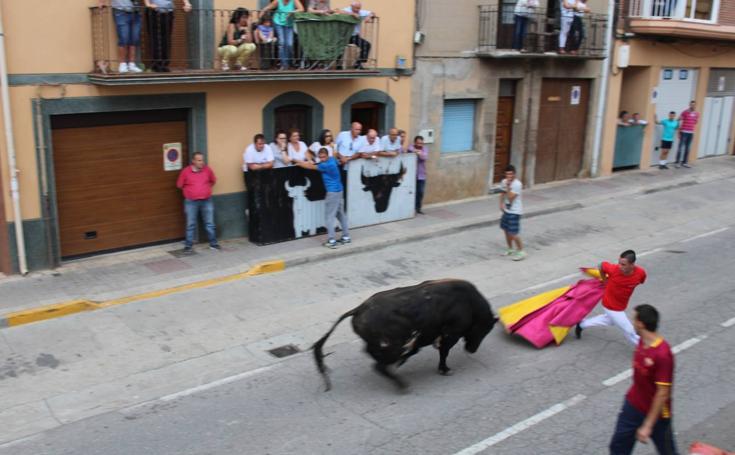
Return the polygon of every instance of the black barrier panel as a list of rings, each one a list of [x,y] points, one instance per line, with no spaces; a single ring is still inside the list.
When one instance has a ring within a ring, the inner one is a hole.
[[[249,212],[249,240],[259,245],[264,245],[319,234],[326,232],[324,202],[326,192],[320,172],[305,169],[293,166],[275,169],[244,172]]]

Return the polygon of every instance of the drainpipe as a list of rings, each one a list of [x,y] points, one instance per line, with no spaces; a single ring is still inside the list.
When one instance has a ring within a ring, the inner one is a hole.
[[[615,24],[614,18],[616,1],[612,0],[608,0],[608,14],[607,23],[608,27],[605,40],[605,58],[602,65],[603,69],[598,90],[598,100],[597,111],[595,117],[595,123],[596,127],[593,148],[593,154],[591,166],[591,177],[597,177],[601,151],[601,146],[605,108],[607,97],[607,86],[610,70],[612,50],[612,40],[614,24]]]
[[[5,39],[2,15],[2,6],[0,3],[0,96],[2,99],[2,105],[5,129],[6,147],[8,158],[8,165],[10,177],[10,183],[17,249],[18,261],[20,273],[24,275],[28,273],[24,240],[24,236],[20,203],[20,195],[18,177],[19,171],[16,166],[15,152],[12,121],[10,106],[5,48]]]

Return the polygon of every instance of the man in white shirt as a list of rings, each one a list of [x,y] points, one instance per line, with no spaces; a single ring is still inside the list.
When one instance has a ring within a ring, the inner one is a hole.
[[[502,213],[500,225],[505,234],[507,245],[507,249],[503,256],[511,256],[514,261],[518,261],[523,260],[526,256],[520,236],[520,222],[523,211],[521,198],[522,188],[522,182],[516,178],[514,166],[510,165],[505,168],[505,177],[500,186],[501,194],[499,202],[499,207]],[[517,250],[513,251],[513,244],[517,246]]]
[[[377,131],[373,129],[369,129],[364,141],[361,146],[359,150],[361,158],[371,159],[376,158],[383,149],[381,145],[381,141],[378,139],[378,135]]]
[[[336,150],[338,159],[346,171],[347,167],[347,163],[351,160],[360,158],[359,152],[366,137],[360,135],[363,126],[358,122],[352,122],[350,131],[343,131],[338,134],[336,141]]]
[[[388,135],[383,136],[381,139],[382,152],[379,153],[380,156],[386,156],[393,157],[397,155],[402,152],[402,141],[397,128],[391,128]]]
[[[264,134],[256,134],[253,139],[253,143],[248,146],[243,154],[243,171],[246,172],[249,170],[253,171],[273,168],[274,158],[272,150],[270,147],[266,147],[266,142]]]
[[[363,64],[367,62],[371,47],[371,43],[360,36],[361,32],[361,26],[363,21],[371,21],[375,16],[375,14],[367,10],[362,9],[361,1],[353,1],[350,6],[343,8],[340,12],[351,15],[361,21],[354,28],[353,34],[349,42],[356,45],[360,48],[360,55],[358,61],[355,65],[355,69],[363,69]]]

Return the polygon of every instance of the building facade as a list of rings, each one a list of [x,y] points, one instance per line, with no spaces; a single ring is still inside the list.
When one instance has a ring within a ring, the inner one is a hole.
[[[431,137],[431,154],[428,166],[427,201],[437,202],[481,195],[500,180],[505,166],[513,164],[526,185],[590,175],[593,158],[592,150],[600,118],[597,101],[603,88],[600,83],[608,28],[607,2],[600,0],[586,2],[591,10],[580,17],[586,34],[578,51],[568,45],[560,51],[559,42],[561,25],[559,0],[540,0],[538,8],[527,14],[526,32],[514,50],[515,0],[419,0],[417,4],[417,27],[411,113],[412,130]]]
[[[269,142],[277,129],[299,127],[304,141],[314,141],[323,127],[338,133],[356,119],[383,132],[391,125],[409,129],[414,2],[366,1],[362,7],[375,13],[378,19],[362,25],[361,35],[372,44],[367,60],[358,68],[359,48],[348,46],[330,61],[316,60],[305,52],[294,61],[302,68],[280,71],[262,64],[268,58],[256,51],[245,64],[249,69],[224,68],[217,48],[236,7],[249,7],[252,22],[258,19],[264,0],[191,0],[192,10],[186,12],[182,0],[177,0],[172,22],[170,72],[118,73],[117,41],[111,9],[98,7],[98,0],[51,1],[1,1],[7,63],[10,108],[19,192],[11,192],[10,163],[5,134],[0,141],[0,186],[0,272],[19,272],[20,263],[14,212],[19,211],[28,270],[56,267],[66,258],[177,240],[184,237],[182,196],[175,186],[178,155],[185,166],[192,152],[202,152],[218,177],[213,196],[218,234],[222,239],[247,235],[245,186],[243,181],[242,152],[256,133],[265,133]],[[156,51],[149,18],[144,16],[141,48],[136,56],[139,65],[149,68],[154,64]],[[305,50],[309,23],[299,33]],[[332,8],[349,6],[348,0],[332,1]]]
[[[604,175],[620,169],[637,168],[646,169],[659,163],[661,127],[654,124],[655,116],[663,120],[671,110],[678,115],[694,100],[701,116],[695,132],[689,157],[690,162],[706,157],[733,153],[733,108],[735,97],[735,2],[721,0],[701,0],[686,2],[671,0],[629,0],[618,3],[615,38],[611,67],[600,172]],[[616,126],[616,118],[621,111],[638,112],[648,125],[633,129]],[[675,161],[678,144],[678,137],[668,157],[669,162]]]

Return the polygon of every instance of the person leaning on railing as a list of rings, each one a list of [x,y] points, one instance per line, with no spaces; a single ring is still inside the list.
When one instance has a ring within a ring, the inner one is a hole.
[[[276,47],[277,39],[272,24],[272,19],[270,14],[264,14],[261,18],[254,32],[255,40],[259,49],[260,63],[260,68],[263,70],[268,70],[272,68],[276,52],[275,45]]]
[[[152,70],[156,72],[169,72],[170,59],[171,55],[171,41],[174,17],[174,4],[173,0],[144,0],[146,8],[146,20],[153,63],[152,64]],[[189,0],[184,0],[183,10],[187,13],[192,10],[192,6]]]
[[[344,8],[338,13],[351,15],[360,21],[355,27],[349,42],[359,47],[360,51],[359,58],[355,65],[355,69],[363,69],[363,65],[368,59],[371,47],[371,43],[361,36],[362,26],[362,22],[370,22],[376,17],[375,14],[370,11],[362,9],[362,4],[358,1],[353,1],[350,6]]]
[[[309,0],[308,11],[309,13],[325,15],[333,13],[330,6],[330,0]]]
[[[574,3],[574,14],[569,33],[569,51],[571,55],[576,55],[585,37],[585,32],[583,20],[584,14],[590,11],[590,9],[584,0],[576,0]]]
[[[538,0],[518,0],[514,9],[514,25],[513,44],[512,48],[523,52],[525,47],[524,45],[528,22],[534,19],[534,15],[536,14],[536,10],[539,6]]]
[[[137,66],[135,61],[137,53],[137,49],[140,45],[141,19],[140,7],[141,5],[141,0],[99,0],[98,4],[101,9],[108,7],[112,7],[112,13],[116,28],[118,39],[118,52],[119,58],[118,73],[139,73],[143,71]]]
[[[218,49],[218,53],[221,59],[221,70],[226,71],[233,67],[236,69],[247,70],[245,63],[247,59],[256,49],[256,45],[251,42],[252,41],[249,24],[249,11],[245,8],[238,8],[232,14],[225,33],[221,41]]]
[[[280,60],[282,70],[288,69],[290,65],[295,65],[293,47],[294,49],[294,23],[293,12],[304,12],[304,7],[300,0],[273,0],[263,9],[262,14],[274,9],[273,19],[278,39]]]

